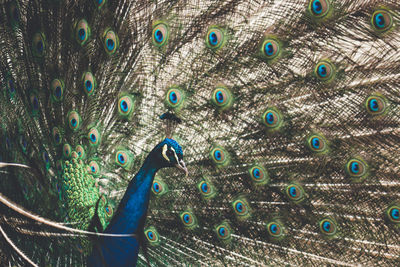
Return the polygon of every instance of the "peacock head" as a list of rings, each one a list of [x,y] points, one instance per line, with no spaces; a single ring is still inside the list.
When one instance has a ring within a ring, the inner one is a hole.
[[[188,171],[185,164],[183,160],[183,151],[181,147],[174,139],[166,138],[160,143],[156,146],[152,152],[157,159],[158,163],[161,168],[166,167],[176,167],[184,172],[187,177]]]

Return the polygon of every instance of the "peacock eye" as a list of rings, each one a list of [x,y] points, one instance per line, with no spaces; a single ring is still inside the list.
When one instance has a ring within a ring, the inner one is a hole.
[[[332,81],[335,76],[335,69],[333,65],[333,64],[326,60],[321,60],[316,66],[314,72],[316,76],[320,81],[324,82],[328,82]]]
[[[111,205],[108,205],[104,207],[105,215],[106,213],[107,217],[111,217],[113,214],[113,209]]]
[[[277,220],[273,220],[269,222],[268,222],[266,226],[269,236],[274,239],[281,239],[285,236],[284,229],[283,225]]]
[[[154,193],[158,194],[162,189],[162,187],[158,182],[154,182],[153,185],[153,189]]]
[[[160,241],[159,240],[159,235],[155,228],[154,227],[150,227],[146,229],[145,230],[144,232],[147,239],[152,246],[159,245]]]
[[[81,119],[79,115],[76,111],[70,111],[68,114],[68,124],[70,129],[74,131],[77,131],[79,129],[81,121]]]
[[[249,169],[249,173],[252,180],[256,185],[263,185],[268,183],[269,179],[268,173],[260,166],[256,165],[254,165]]]
[[[210,156],[213,162],[218,166],[225,166],[229,163],[229,159],[226,151],[221,147],[215,147],[211,150],[210,155]]]
[[[42,154],[42,158],[43,160],[46,164],[49,163],[49,156],[47,152],[48,151],[43,151]]]
[[[232,105],[233,101],[233,98],[231,93],[227,88],[223,87],[218,87],[213,91],[211,100],[214,105],[221,110],[224,110],[228,108]]]
[[[86,44],[90,36],[90,28],[86,20],[85,19],[81,19],[77,24],[75,28],[75,37],[78,43],[83,46],[84,45]]]
[[[134,108],[134,104],[133,100],[130,96],[126,95],[119,98],[118,103],[118,112],[121,117],[125,118],[129,118],[132,114]]]
[[[329,12],[331,8],[331,6],[329,0],[311,0],[309,6],[309,10],[311,11],[312,15],[318,18],[321,18],[327,15]]]
[[[378,115],[383,114],[386,110],[387,105],[386,104],[386,100],[382,97],[377,95],[373,95],[369,97],[368,97],[365,103],[366,108],[368,113],[372,115]]]
[[[282,120],[280,114],[274,109],[270,108],[265,111],[263,115],[263,122],[266,127],[270,129],[277,129],[281,126],[282,122]]]
[[[167,194],[168,188],[167,186],[160,178],[156,177],[153,182],[151,189],[154,195],[156,195],[158,197],[164,195],[166,192]]]
[[[238,200],[233,201],[232,205],[235,213],[238,217],[240,219],[246,219],[250,217],[250,213],[249,206],[246,200],[242,198],[236,199]]]
[[[109,30],[106,31],[103,36],[104,47],[106,52],[110,55],[114,54],[117,50],[119,46],[119,41],[118,37],[115,32],[109,29]]]
[[[380,32],[385,32],[390,29],[393,25],[393,19],[391,13],[386,10],[376,10],[373,14],[371,20],[372,27],[377,31]]]
[[[39,101],[36,95],[35,94],[31,94],[30,97],[30,102],[32,110],[33,115],[34,115],[38,114],[39,110]]]
[[[117,162],[122,166],[124,166],[127,162],[127,157],[126,153],[122,152],[118,152],[116,158],[117,156]]]
[[[71,155],[72,149],[70,145],[68,144],[64,144],[63,149],[63,156],[68,159]]]
[[[333,219],[327,218],[325,218],[321,220],[320,219],[319,226],[321,233],[322,233],[327,236],[331,236],[335,235],[337,231],[337,227],[336,223]]]
[[[295,203],[299,203],[303,201],[304,199],[304,192],[303,188],[299,185],[295,184],[291,184],[286,187],[286,193],[289,199]]]
[[[86,95],[90,96],[93,94],[96,87],[96,82],[95,78],[91,72],[85,72],[82,77],[82,88],[83,88]]]
[[[61,134],[61,133],[58,127],[54,127],[52,130],[53,141],[55,145],[60,145],[62,141]]]
[[[224,43],[225,39],[224,33],[221,28],[215,27],[211,27],[208,31],[206,37],[206,45],[210,48],[214,50],[216,50],[222,47]]]
[[[185,227],[192,229],[197,226],[197,220],[191,211],[185,211],[180,214],[180,216],[181,220]]]
[[[32,51],[34,55],[38,57],[42,57],[45,53],[46,49],[45,40],[45,36],[44,34],[39,32],[39,33],[34,34],[32,42]]]
[[[347,162],[346,167],[346,171],[349,175],[350,177],[355,178],[359,180],[365,178],[367,174],[367,165],[363,160],[359,159],[351,159]]]
[[[161,22],[157,24],[156,24],[153,29],[152,34],[153,43],[156,47],[160,47],[166,44],[167,41],[169,36],[169,32],[167,24]]]
[[[166,101],[167,105],[173,108],[177,108],[181,107],[182,104],[184,99],[183,97],[183,93],[180,89],[176,88],[170,88],[167,92],[166,97]]]
[[[126,149],[122,148],[120,148],[116,151],[115,156],[115,163],[119,166],[120,166],[126,170],[130,170],[132,166],[133,159],[133,155]]]
[[[88,134],[88,137],[90,145],[95,146],[97,146],[100,142],[100,134],[97,128],[96,127],[92,127],[94,128],[91,128]]]
[[[99,9],[105,5],[106,1],[107,0],[94,0],[95,5],[99,8]]]
[[[100,168],[97,162],[93,160],[89,162],[89,173],[95,176],[97,176],[99,174],[100,170]]]
[[[263,55],[265,59],[270,60],[276,58],[280,53],[280,45],[276,40],[272,39],[265,39],[262,46],[262,55]]]
[[[51,88],[52,96],[53,100],[54,100],[57,102],[61,101],[63,99],[64,91],[64,83],[63,81],[58,79],[54,79],[51,84]]]
[[[217,234],[218,239],[225,242],[231,239],[231,235],[232,231],[228,223],[226,222],[223,223],[215,227],[215,231]]]
[[[399,224],[400,224],[400,206],[396,204],[391,206],[386,210],[386,214],[389,220],[394,223]]]
[[[86,157],[85,148],[84,150],[83,146],[79,145],[77,145],[75,149],[76,153],[78,154],[78,158],[81,159],[85,159]]]
[[[311,151],[318,153],[321,153],[326,151],[327,150],[327,146],[325,138],[319,135],[318,135],[315,134],[307,138],[307,145]]]

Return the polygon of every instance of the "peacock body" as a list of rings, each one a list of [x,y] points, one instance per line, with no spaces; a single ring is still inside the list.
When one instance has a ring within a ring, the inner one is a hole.
[[[164,1],[2,0],[0,7],[0,147],[1,176],[0,265],[77,266],[147,266],[211,265],[216,266],[311,266],[400,265],[400,183],[399,178],[400,142],[400,4],[395,0],[366,0]],[[185,177],[172,166],[184,169],[182,148],[189,175]]]

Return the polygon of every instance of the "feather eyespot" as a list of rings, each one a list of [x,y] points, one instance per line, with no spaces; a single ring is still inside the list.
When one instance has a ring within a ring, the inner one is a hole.
[[[321,81],[327,83],[333,80],[335,76],[336,72],[335,68],[333,64],[327,60],[321,60],[316,66],[314,72],[316,77]]]
[[[329,218],[325,218],[319,221],[319,228],[322,234],[323,234],[330,237],[334,236],[337,232],[337,227],[336,223],[333,219]]]
[[[101,137],[99,132],[97,128],[93,127],[94,128],[91,128],[88,134],[88,137],[90,145],[95,146],[97,146],[100,142]]]
[[[324,17],[330,12],[331,8],[330,1],[328,0],[311,0],[309,5],[309,9],[311,12],[311,14],[317,18],[321,18]]]
[[[159,245],[160,241],[159,239],[159,235],[155,228],[154,227],[150,227],[146,229],[145,230],[144,232],[146,237],[150,244],[150,245],[154,246]]]
[[[153,44],[157,47],[161,47],[164,45],[165,45],[168,40],[169,36],[169,30],[167,24],[166,24],[162,22],[158,22],[153,28],[152,34]]]
[[[315,134],[308,137],[307,141],[307,145],[311,151],[315,152],[316,153],[322,153],[327,151],[327,143],[324,137],[320,135]]]
[[[115,154],[115,163],[119,166],[120,166],[126,170],[130,170],[132,165],[133,159],[133,157],[129,151],[124,149],[119,149]]]
[[[111,217],[113,214],[113,209],[111,205],[106,205],[104,208],[105,214],[108,216],[106,217]]]
[[[269,179],[268,173],[265,171],[263,167],[257,165],[253,165],[249,170],[249,173],[252,180],[256,185],[263,185],[268,183]]]
[[[94,0],[94,2],[98,9],[99,9],[104,6],[107,1],[108,0]]]
[[[225,242],[230,240],[231,239],[231,235],[232,231],[230,225],[226,222],[221,223],[223,224],[218,225],[215,227],[215,231],[217,235],[218,239]]]
[[[239,198],[232,202],[232,206],[236,215],[237,215],[239,219],[246,219],[250,217],[250,211],[249,206],[246,200],[242,198]]]
[[[156,195],[158,197],[164,195],[166,192],[167,194],[168,188],[167,186],[160,178],[156,177],[153,182],[151,189],[154,195]]]
[[[263,119],[263,124],[269,129],[277,129],[282,125],[282,121],[280,113],[277,110],[270,108],[264,112],[262,119]]]
[[[365,103],[365,106],[368,113],[372,115],[380,115],[384,113],[385,113],[387,106],[385,98],[382,96],[377,95],[373,95],[368,97]]]
[[[82,87],[86,95],[91,96],[94,92],[97,86],[95,78],[91,72],[85,72],[82,77]]]
[[[86,157],[85,148],[84,150],[83,146],[79,145],[77,145],[75,149],[76,153],[78,154],[78,158],[81,159],[85,159]]]
[[[197,184],[197,186],[200,192],[205,199],[209,199],[214,197],[216,194],[214,187],[208,179],[208,178],[205,177],[204,179]]]
[[[269,222],[268,222],[266,226],[268,234],[272,239],[279,240],[285,237],[285,230],[282,224],[277,220],[273,220]]]
[[[153,188],[152,188],[154,193],[157,194],[161,192],[163,188],[162,187],[159,183],[155,181],[153,184]]]
[[[119,39],[115,32],[110,29],[106,31],[105,32],[103,36],[104,47],[106,52],[110,55],[115,54],[119,46]]]
[[[39,101],[36,95],[37,94],[31,94],[30,97],[30,101],[32,110],[32,114],[35,115],[37,115],[39,111]]]
[[[303,188],[299,185],[295,184],[291,184],[286,187],[286,193],[289,199],[295,203],[299,203],[303,201],[305,197]]]
[[[122,118],[129,118],[131,115],[133,111],[134,107],[134,103],[132,98],[131,97],[131,96],[126,95],[121,97],[120,97],[118,101],[118,112]]]
[[[81,19],[76,25],[75,30],[75,37],[77,42],[82,46],[86,44],[90,36],[91,32],[89,25],[85,19]]]
[[[224,33],[223,30],[218,27],[211,27],[208,31],[206,37],[206,45],[210,48],[214,50],[216,50],[220,48],[224,45],[225,39]]]
[[[375,30],[379,32],[385,32],[389,30],[393,25],[393,19],[391,14],[388,10],[380,9],[378,10],[377,10],[372,14],[371,21],[372,26],[374,29]]]
[[[228,156],[226,152],[223,148],[219,147],[215,147],[211,150],[210,155],[210,156],[213,162],[218,166],[226,166],[229,162]]]
[[[185,227],[192,229],[196,227],[197,225],[197,220],[195,216],[193,215],[191,211],[185,211],[180,214],[180,216],[181,220]]]
[[[232,105],[233,101],[233,98],[231,93],[227,88],[223,87],[218,87],[213,91],[212,95],[212,99],[211,100],[214,105],[221,110],[224,110],[228,108]]]
[[[279,42],[277,40],[270,38],[268,38],[264,40],[261,48],[261,53],[264,59],[271,60],[277,58],[280,54],[281,50]]]
[[[39,32],[35,34],[34,33],[32,44],[32,50],[33,54],[37,57],[41,57],[45,54],[46,48],[45,40],[45,36],[43,33]]]
[[[360,181],[364,179],[367,176],[368,172],[368,166],[363,160],[354,158],[349,160],[346,165],[346,171],[351,178],[356,179],[355,181]]]
[[[391,206],[386,210],[386,215],[389,220],[393,223],[400,224],[400,206],[396,204]]]
[[[54,127],[52,130],[53,141],[55,145],[60,145],[62,142],[62,136],[60,131],[58,127]]]
[[[51,87],[52,97],[54,101],[58,102],[62,100],[64,95],[64,83],[63,81],[58,79],[54,79],[51,83]]]
[[[42,151],[42,159],[45,164],[46,169],[47,171],[50,167],[50,160],[49,155],[47,151]]]
[[[69,158],[70,158],[72,151],[72,149],[70,145],[68,144],[64,144],[63,149],[63,154],[64,158],[68,159]]]
[[[93,160],[89,162],[88,171],[90,174],[94,176],[98,176],[100,172],[100,168],[97,162]]]
[[[75,111],[70,111],[68,114],[67,119],[68,117],[68,122],[69,128],[73,131],[77,131],[79,129],[81,121],[80,115]]]
[[[177,88],[173,87],[175,88],[170,88],[167,92],[166,97],[166,101],[167,105],[173,108],[177,108],[181,107],[184,100],[184,95],[182,91],[178,88]]]
[[[117,152],[117,161],[121,166],[125,166],[127,162],[127,157],[126,153],[122,152]]]

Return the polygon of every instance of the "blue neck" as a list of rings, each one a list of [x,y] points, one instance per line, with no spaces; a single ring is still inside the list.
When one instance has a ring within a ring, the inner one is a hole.
[[[114,234],[136,234],[136,237],[104,237],[99,240],[97,248],[96,245],[88,259],[89,266],[104,266],[103,262],[110,266],[136,266],[137,259],[139,251],[139,241],[138,237],[143,231],[141,223],[145,218],[147,211],[149,201],[150,189],[152,185],[155,174],[160,167],[155,167],[160,164],[149,154],[140,170],[130,182],[126,191],[112,220],[104,232]]]

